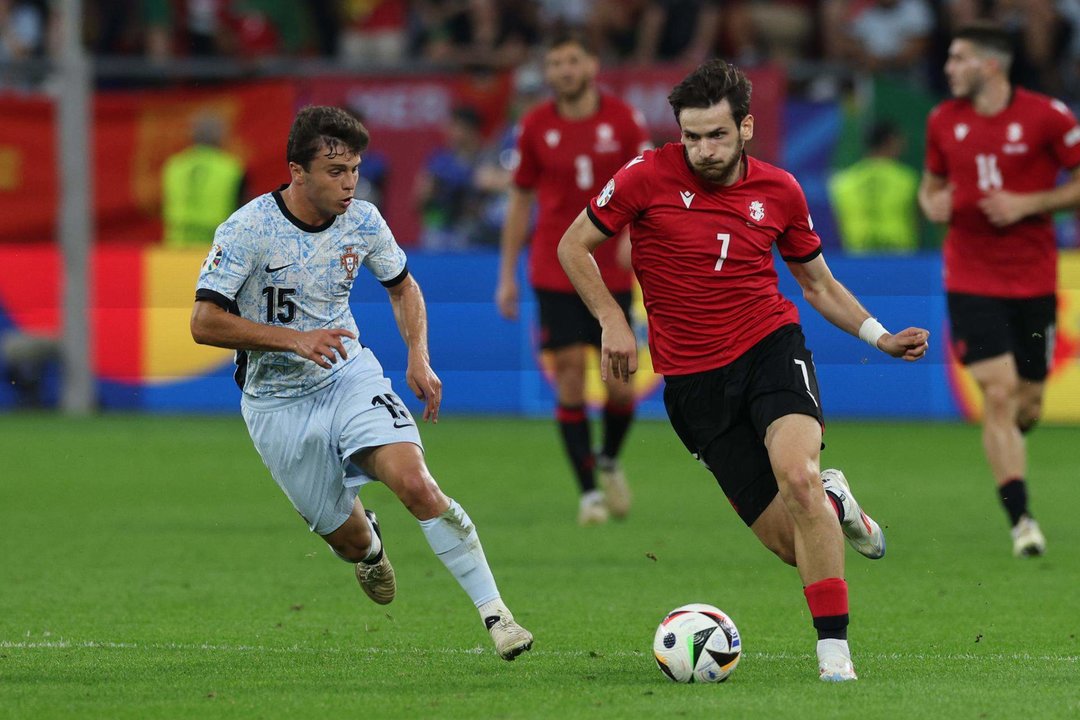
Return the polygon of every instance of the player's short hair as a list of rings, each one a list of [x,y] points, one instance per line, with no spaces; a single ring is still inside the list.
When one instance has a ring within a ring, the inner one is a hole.
[[[582,49],[587,55],[595,57],[596,53],[592,42],[588,39],[584,33],[576,29],[570,28],[556,31],[548,38],[544,48],[546,53],[566,45],[575,45]]]
[[[953,35],[953,40],[965,40],[977,46],[980,50],[1001,56],[1005,62],[1011,61],[1015,51],[1013,39],[1009,32],[1001,26],[991,21],[976,21],[962,27]]]
[[[287,162],[300,164],[306,171],[311,161],[318,153],[321,147],[325,147],[336,153],[341,152],[342,146],[352,154],[360,154],[367,148],[369,141],[369,133],[361,122],[353,115],[341,108],[329,106],[306,106],[297,113],[289,133],[287,144]]]
[[[712,59],[702,64],[678,83],[667,98],[678,122],[682,109],[687,108],[709,108],[725,99],[728,101],[737,127],[749,113],[752,88],[752,83],[740,69],[720,59]]]

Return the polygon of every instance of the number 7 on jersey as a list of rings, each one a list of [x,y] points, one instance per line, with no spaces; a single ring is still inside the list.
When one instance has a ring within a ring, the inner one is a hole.
[[[728,255],[729,246],[731,237],[729,233],[717,233],[716,239],[722,242],[721,249],[719,257],[715,265],[714,271],[721,271],[724,263]]]

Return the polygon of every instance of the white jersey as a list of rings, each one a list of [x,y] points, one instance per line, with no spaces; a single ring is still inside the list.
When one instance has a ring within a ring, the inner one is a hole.
[[[303,332],[317,329],[344,328],[360,336],[348,302],[357,270],[363,265],[385,286],[394,286],[407,276],[406,257],[379,211],[370,203],[354,199],[345,213],[320,226],[310,226],[289,213],[279,190],[259,196],[235,212],[216,230],[214,243],[198,278],[196,299],[210,301],[252,322],[287,327]],[[326,369],[292,352],[237,351],[237,382],[247,395],[286,397],[302,396],[329,384],[346,363],[339,361]],[[361,356],[359,341],[342,337],[350,362]]]

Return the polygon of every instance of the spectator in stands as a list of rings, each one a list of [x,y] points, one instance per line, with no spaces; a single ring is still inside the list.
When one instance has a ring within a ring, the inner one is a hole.
[[[838,172],[832,177],[828,185],[829,195],[840,231],[840,236],[845,252],[852,254],[908,253],[917,251],[919,243],[919,214],[917,200],[919,177],[917,171],[898,160],[903,153],[905,139],[897,127],[888,121],[878,121],[869,133],[867,155],[853,165]]]
[[[429,157],[423,170],[417,177],[416,202],[423,218],[421,244],[429,249],[448,250],[462,250],[481,243],[495,244],[498,239],[498,230],[486,227],[483,219],[486,204],[490,201],[490,194],[478,185],[477,170],[488,163],[481,130],[482,119],[474,108],[466,106],[454,110],[447,131],[445,146],[437,150]]]
[[[657,62],[677,62],[696,65],[715,54],[720,25],[721,7],[719,0],[650,0],[645,6],[637,36],[634,58],[639,64],[649,64]]]
[[[169,158],[164,165],[162,175],[162,198],[165,246],[170,248],[209,247],[217,226],[242,204],[245,198],[245,172],[241,160],[222,148],[226,128],[221,118],[208,112],[195,117],[192,133],[192,145]]]
[[[341,56],[349,60],[386,65],[399,64],[405,53],[408,16],[408,2],[404,0],[369,0],[365,2],[347,2],[341,4],[344,26],[341,41]],[[368,160],[366,154],[361,166]]]
[[[818,4],[815,0],[742,0],[724,5],[725,18],[723,23],[726,29],[723,47],[743,64],[774,62],[787,65],[807,56],[814,50],[816,20],[815,15]]]
[[[914,83],[923,84],[927,78],[926,57],[934,27],[933,11],[926,0],[875,0],[870,4],[855,10],[846,37],[842,39],[845,57],[855,68],[875,73],[886,73],[905,78]]]
[[[413,44],[427,61],[444,66],[448,64],[461,67],[504,68],[516,67],[527,59],[529,52],[540,40],[540,13],[533,0],[414,0],[416,24]]]
[[[0,0],[0,61],[28,59],[42,55],[45,49],[45,32],[47,21],[47,9],[42,2],[31,0]]]

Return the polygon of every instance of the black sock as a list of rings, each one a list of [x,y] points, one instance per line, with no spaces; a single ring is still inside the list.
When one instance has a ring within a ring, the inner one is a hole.
[[[622,446],[634,417],[635,407],[633,403],[626,405],[618,405],[608,402],[604,408],[603,421],[603,429],[604,435],[601,455],[612,459],[616,458]]]
[[[818,640],[829,639],[847,640],[847,630],[849,622],[849,614],[844,615],[817,617],[813,617],[813,624],[817,632]]]
[[[556,417],[563,437],[565,449],[569,457],[577,478],[580,489],[583,494],[596,489],[594,466],[594,458],[591,447],[590,430],[584,406],[569,406],[559,405],[556,410]]]
[[[1024,515],[1031,515],[1028,511],[1028,501],[1025,481],[1020,477],[1009,481],[998,488],[1001,501],[1010,519],[1011,525],[1015,526]]]

